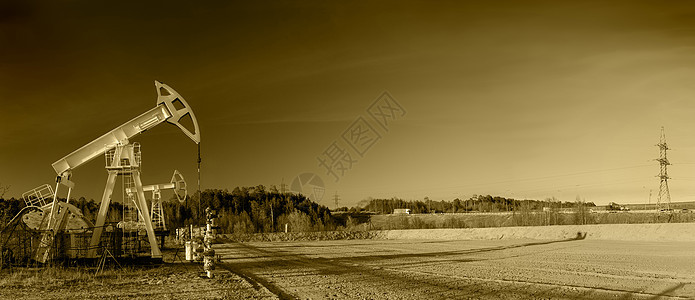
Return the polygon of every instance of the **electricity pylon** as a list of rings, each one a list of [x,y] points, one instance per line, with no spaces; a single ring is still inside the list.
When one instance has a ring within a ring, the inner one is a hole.
[[[340,198],[337,191],[336,192],[334,196],[334,199],[336,210],[339,208],[339,202]]]
[[[658,146],[660,150],[660,156],[657,160],[660,164],[660,174],[656,177],[660,177],[660,187],[658,196],[657,201],[657,210],[661,211],[665,209],[670,212],[671,199],[668,184],[668,179],[670,179],[667,172],[667,167],[670,163],[667,158],[667,150],[670,150],[667,145],[665,135],[664,128],[662,125],[661,130],[661,135],[660,142],[655,146]]]

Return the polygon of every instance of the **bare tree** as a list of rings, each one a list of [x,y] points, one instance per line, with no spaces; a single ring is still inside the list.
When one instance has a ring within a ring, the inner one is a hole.
[[[9,185],[3,186],[0,184],[0,198],[4,198],[4,196],[7,192],[8,190],[9,192],[10,187]]]

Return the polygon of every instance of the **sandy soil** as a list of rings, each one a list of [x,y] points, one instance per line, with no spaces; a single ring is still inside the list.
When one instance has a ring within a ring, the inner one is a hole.
[[[366,240],[265,243],[233,243],[217,245],[217,252],[223,255],[223,268],[246,279],[253,285],[259,285],[283,299],[558,299],[695,299],[695,242],[663,242],[583,240],[562,241],[517,239],[503,240],[429,240]]]

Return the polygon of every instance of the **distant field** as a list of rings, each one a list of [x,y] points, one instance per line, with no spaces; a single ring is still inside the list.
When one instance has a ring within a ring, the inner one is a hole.
[[[448,214],[376,215],[372,215],[370,220],[365,223],[358,225],[358,229],[373,230],[415,229],[452,228],[475,228],[498,227],[527,226],[570,225],[593,224],[630,224],[653,223],[678,223],[695,222],[695,212],[666,214],[655,212],[641,212],[589,213],[584,214],[551,212],[536,212],[516,213],[506,212],[504,213],[472,213]]]
[[[607,211],[605,206],[586,207],[583,212],[577,213],[574,208],[555,209],[551,211],[480,212],[420,214],[388,214],[384,215],[365,212],[358,213],[338,212],[333,212],[333,216],[337,219],[339,224],[344,225],[346,229],[362,231],[369,230],[416,229],[451,228],[475,228],[521,226],[575,225],[590,224],[631,224],[654,223],[680,223],[695,222],[695,201],[690,202],[673,202],[670,207],[674,210],[671,214],[658,212],[656,203],[646,204],[620,204],[630,211]]]
[[[626,205],[623,205],[631,210],[656,210],[657,208],[656,203],[652,203],[648,204],[624,204]],[[671,208],[674,209],[695,209],[695,201],[691,202],[675,202],[671,203]]]

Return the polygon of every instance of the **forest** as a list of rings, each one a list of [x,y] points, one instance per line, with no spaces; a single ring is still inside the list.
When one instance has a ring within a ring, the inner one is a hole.
[[[284,230],[284,224],[288,224],[288,231],[316,231],[333,230],[337,228],[329,209],[308,199],[303,195],[295,193],[281,193],[274,187],[268,189],[262,185],[252,187],[237,187],[233,191],[213,189],[203,190],[200,195],[194,195],[186,198],[183,203],[172,199],[162,202],[167,228],[172,229],[192,224],[196,225],[205,224],[204,208],[211,207],[217,210],[218,216],[217,221],[224,233],[259,233],[272,232]],[[24,200],[12,198],[6,199],[0,198],[0,227],[4,227],[25,205]],[[99,206],[93,199],[88,200],[82,197],[78,199],[71,199],[70,203],[81,209],[86,218],[93,222],[95,221]],[[107,217],[107,222],[117,222],[122,220],[123,204],[112,200]]]
[[[593,207],[595,203],[576,202],[564,202],[551,198],[542,201],[536,200],[522,200],[486,195],[475,195],[466,200],[456,199],[449,201],[435,201],[426,197],[422,200],[405,200],[397,198],[385,199],[365,199],[352,208],[343,207],[331,212],[328,207],[316,203],[301,194],[288,192],[282,193],[274,185],[268,188],[262,185],[250,187],[237,187],[231,191],[215,189],[208,189],[190,196],[183,203],[172,198],[162,203],[167,227],[172,229],[192,224],[200,225],[205,223],[204,209],[210,207],[218,211],[218,223],[224,233],[264,233],[284,231],[286,223],[288,231],[295,232],[340,230],[353,226],[355,221],[354,214],[370,215],[377,214],[391,214],[396,208],[410,208],[412,214],[521,211],[534,211],[549,207],[555,209],[572,208],[578,205]],[[0,227],[4,227],[25,205],[23,200],[14,198],[6,199],[0,198]],[[70,203],[81,209],[86,218],[94,222],[99,206],[94,200],[81,197],[77,199],[71,199]],[[122,203],[115,201],[111,203],[107,218],[107,222],[117,222],[122,219],[123,207]]]

